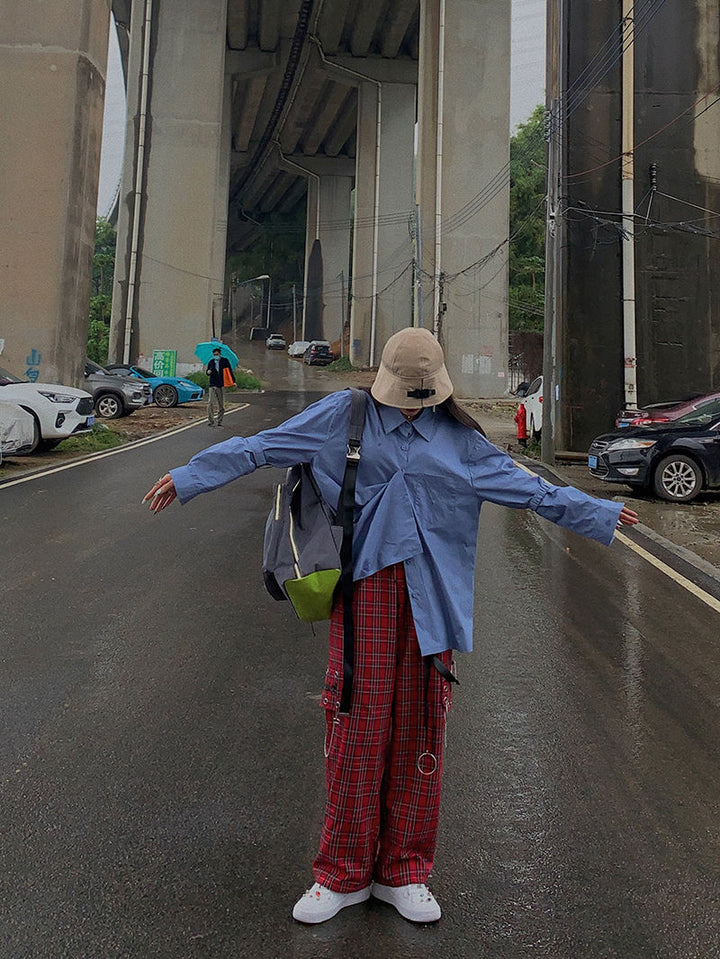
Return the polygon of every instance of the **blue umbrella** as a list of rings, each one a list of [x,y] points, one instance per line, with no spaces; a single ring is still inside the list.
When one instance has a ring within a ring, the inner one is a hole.
[[[196,346],[194,352],[200,361],[206,364],[213,358],[213,350],[220,349],[221,355],[228,359],[233,370],[239,365],[239,359],[235,353],[226,345],[217,340],[212,340],[199,343]]]

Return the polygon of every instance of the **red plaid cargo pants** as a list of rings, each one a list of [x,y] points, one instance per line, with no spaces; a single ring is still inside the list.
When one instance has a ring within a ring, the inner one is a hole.
[[[342,675],[343,622],[341,601],[334,608],[330,626],[330,655],[321,705],[326,709],[326,779],[327,797],[319,850],[313,868],[315,880],[333,891],[343,893],[365,888],[372,880],[391,886],[425,882],[432,868],[437,836],[446,714],[451,704],[451,687],[435,668],[430,669],[426,708],[426,675],[412,617],[403,564],[396,564],[354,584],[355,654],[352,704],[349,715],[338,715]],[[450,668],[452,654],[449,650],[438,657]]]

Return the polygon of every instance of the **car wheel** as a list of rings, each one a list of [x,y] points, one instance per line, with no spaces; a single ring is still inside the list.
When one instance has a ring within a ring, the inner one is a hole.
[[[696,498],[703,485],[702,473],[695,461],[688,457],[680,454],[676,454],[665,458],[655,468],[653,483],[654,492],[661,498],[675,502],[689,502]]]
[[[104,418],[120,418],[123,414],[124,410],[122,401],[114,394],[102,394],[96,398],[95,407],[97,414]]]
[[[58,439],[43,439],[40,443],[40,448],[44,451],[51,451],[57,447],[62,440]]]
[[[35,452],[40,445],[42,440],[42,437],[39,422],[34,413],[28,408],[23,406],[22,408],[33,416],[34,428],[32,444],[20,452],[11,454],[14,456],[21,456],[30,455]]]
[[[169,408],[177,406],[178,402],[178,392],[171,384],[161,384],[154,389],[153,398],[156,405],[163,408]]]

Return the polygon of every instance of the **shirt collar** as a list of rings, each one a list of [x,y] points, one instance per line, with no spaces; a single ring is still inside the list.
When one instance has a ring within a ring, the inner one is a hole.
[[[377,407],[384,432],[388,434],[407,422],[400,409],[377,403]],[[436,415],[432,410],[424,409],[422,413],[410,423],[417,433],[423,437],[426,441],[430,441],[436,429]]]

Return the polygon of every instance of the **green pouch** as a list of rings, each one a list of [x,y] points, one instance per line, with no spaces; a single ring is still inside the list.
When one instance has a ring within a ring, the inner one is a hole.
[[[314,622],[330,618],[335,588],[340,577],[340,569],[328,569],[317,571],[304,576],[285,580],[282,585],[299,619],[308,622]]]

